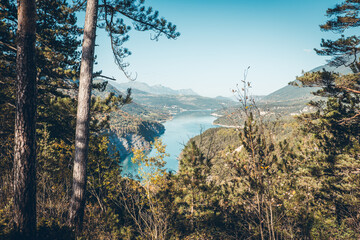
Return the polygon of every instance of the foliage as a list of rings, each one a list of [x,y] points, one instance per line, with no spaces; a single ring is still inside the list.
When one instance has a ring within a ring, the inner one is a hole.
[[[166,163],[164,158],[169,155],[165,153],[165,146],[163,145],[161,140],[157,138],[152,144],[154,149],[156,150],[156,155],[151,157],[147,156],[147,153],[145,149],[133,149],[133,153],[132,162],[139,165],[138,173],[141,180],[145,186],[150,185],[156,185],[159,180],[165,175],[166,171],[164,168]]]
[[[120,185],[120,195],[116,200],[117,205],[123,207],[133,222],[137,231],[141,237],[141,239],[166,239],[169,226],[169,215],[167,214],[165,204],[158,196],[159,192],[167,189],[167,185],[166,180],[167,174],[164,168],[166,163],[163,158],[167,156],[165,152],[165,147],[159,139],[155,139],[153,146],[157,153],[155,156],[149,157],[144,149],[134,149],[132,161],[140,166],[139,169],[139,181],[125,178]]]
[[[358,51],[358,39],[341,37],[335,41],[323,41],[319,54],[334,56],[333,64],[350,64],[354,72],[347,75],[325,71],[304,74],[297,83],[304,86],[319,87],[315,95],[323,98],[310,104],[318,111],[301,115],[296,119],[266,122],[243,101],[241,128],[218,128],[210,129],[189,141],[179,158],[179,172],[169,174],[164,168],[165,147],[158,138],[152,143],[158,154],[149,157],[143,149],[134,150],[133,160],[142,166],[139,179],[132,179],[122,176],[118,153],[109,140],[110,130],[122,135],[129,133],[146,134],[151,123],[116,109],[118,105],[129,101],[115,93],[92,98],[92,114],[88,169],[88,183],[86,213],[83,235],[78,239],[358,239],[360,235],[359,154],[360,147],[359,110],[359,81],[358,60],[352,61],[351,54]],[[48,3],[38,1],[39,27],[38,41],[39,77],[39,100],[37,134],[38,162],[37,171],[38,239],[74,239],[74,234],[66,225],[71,186],[76,98],[73,89],[78,67],[77,38],[79,30],[74,24],[75,16],[64,1],[55,1]],[[0,238],[11,238],[13,227],[12,217],[13,207],[12,167],[14,106],[14,52],[16,12],[15,1],[1,1],[0,19],[0,116]],[[328,10],[328,16],[337,16],[321,27],[325,30],[343,31],[347,28],[357,26],[358,1],[348,0]],[[139,18],[149,16],[155,25],[158,17],[139,5],[133,16]],[[128,26],[122,21],[123,31],[119,28],[111,29],[120,36],[126,36]],[[244,80],[244,90],[239,89],[241,98],[249,100],[246,89],[250,85]],[[108,7],[109,15],[102,12],[102,17],[111,16],[113,10]],[[135,3],[131,0],[126,9],[131,10]],[[146,30],[146,25],[134,25],[141,30]],[[112,23],[108,22],[105,28],[112,28]]]
[[[124,58],[132,54],[131,52],[122,45],[129,40],[129,31],[131,31],[131,27],[128,21],[131,22],[135,30],[140,31],[147,31],[152,30],[155,34],[152,39],[158,40],[161,35],[165,35],[168,39],[175,39],[181,34],[176,31],[176,26],[169,22],[164,17],[159,17],[159,11],[154,11],[152,7],[147,7],[144,5],[145,1],[143,0],[116,1],[112,0],[104,0],[99,2],[99,12],[98,25],[103,28],[108,32],[111,41],[111,45],[114,55],[114,59],[119,68],[123,71],[127,78],[131,78],[130,74],[126,71],[126,67],[130,64],[124,62]],[[84,7],[85,2],[80,2],[76,7],[80,8]]]
[[[211,165],[210,161],[205,157],[197,146],[193,140],[184,148],[179,164],[179,171],[176,177],[176,182],[175,187],[177,187],[178,191],[175,196],[175,201],[174,203],[179,215],[183,222],[180,228],[181,232],[194,232],[195,229],[199,229],[203,226],[209,226],[211,223],[209,221],[214,214],[213,210],[208,202],[212,201],[208,197],[211,192],[211,187],[208,183],[208,178]]]

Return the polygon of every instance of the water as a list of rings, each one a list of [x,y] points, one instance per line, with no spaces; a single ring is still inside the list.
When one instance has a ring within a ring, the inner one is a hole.
[[[162,141],[166,146],[166,152],[171,156],[164,158],[167,163],[165,167],[170,171],[178,171],[178,160],[177,158],[188,141],[191,138],[203,132],[208,129],[216,126],[212,124],[216,118],[210,115],[211,111],[187,111],[175,115],[173,119],[168,121],[164,123],[165,129],[165,133],[160,137]],[[132,163],[130,155],[122,163],[123,170],[123,174],[137,174],[138,165]],[[150,156],[154,154],[154,150],[150,152]]]

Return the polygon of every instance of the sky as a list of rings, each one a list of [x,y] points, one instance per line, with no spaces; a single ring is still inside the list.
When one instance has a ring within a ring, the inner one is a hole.
[[[131,50],[132,55],[124,60],[130,64],[128,71],[137,75],[136,81],[144,82],[150,85],[160,84],[175,89],[182,89],[191,88],[200,95],[212,97],[219,96],[231,96],[231,91],[244,77],[244,70],[250,66],[247,78],[252,84],[252,95],[267,95],[285,86],[301,74],[302,70],[307,71],[326,63],[327,58],[316,55],[313,49],[320,47],[321,38],[329,39],[338,37],[336,33],[320,31],[319,25],[324,23],[328,19],[325,15],[327,9],[342,1],[336,0],[198,0],[146,0],[145,5],[150,6],[159,11],[160,15],[176,25],[178,30],[181,34],[178,39],[172,41],[163,36],[157,41],[151,40],[151,32],[137,32],[133,29],[130,34],[130,40],[123,45]],[[124,75],[114,63],[108,36],[104,31],[98,31],[96,53],[98,63],[94,70],[102,70],[104,75],[115,77],[119,83],[128,81]]]

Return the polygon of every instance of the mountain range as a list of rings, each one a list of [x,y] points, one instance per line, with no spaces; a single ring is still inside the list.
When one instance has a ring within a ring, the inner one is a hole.
[[[320,88],[312,87],[301,87],[290,85],[288,85],[265,96],[255,98],[256,105],[260,111],[260,114],[264,116],[267,120],[282,118],[286,118],[315,110],[312,107],[308,106],[308,102],[316,100],[320,100],[321,98],[312,94]],[[243,118],[239,116],[239,107],[235,106],[225,109],[216,112],[216,114],[221,116],[215,122],[215,124],[236,126],[241,124]],[[313,72],[325,70],[342,74],[348,74],[352,72],[350,68],[345,66],[335,67],[328,64],[314,68],[308,72]]]
[[[262,104],[278,102],[293,102],[306,103],[317,98],[311,93],[319,89],[318,88],[312,87],[300,87],[288,85],[268,95],[261,98],[259,102]],[[348,74],[352,72],[350,68],[345,66],[335,67],[328,64],[314,68],[308,72],[315,72],[324,70],[332,72],[337,72],[341,74]]]
[[[199,95],[190,89],[175,90],[161,85],[157,85],[151,86],[145,83],[134,81],[135,82],[123,83],[119,84],[119,83],[110,82],[109,84],[113,85],[116,89],[122,92],[131,87],[132,91],[132,97],[134,102],[139,105],[165,113],[171,114],[175,114],[182,111],[209,110],[214,111],[232,106],[237,103],[228,98],[220,97],[216,98],[204,97]]]
[[[175,114],[184,111],[209,110],[214,111],[222,108],[226,108],[235,104],[235,102],[225,98],[210,98],[200,96],[190,89],[180,90],[175,90],[159,85],[151,86],[141,82],[133,82],[121,84],[112,81],[107,83],[105,89],[101,91],[94,89],[91,93],[96,97],[105,98],[111,92],[118,96],[124,94],[128,88],[132,89],[131,95],[133,102],[121,107],[110,114],[110,130],[109,134],[111,142],[116,146],[122,158],[124,158],[130,154],[132,148],[137,148],[150,149],[150,143],[156,137],[164,133],[165,129],[161,123],[169,119]],[[95,79],[93,83],[99,85],[105,84],[103,80]]]
[[[133,103],[127,105],[122,108],[123,112],[140,119],[138,122],[140,124],[141,120],[148,121],[162,122],[167,120],[173,115],[183,111],[210,110],[219,115],[223,115],[214,123],[228,125],[237,125],[228,120],[229,116],[233,116],[235,112],[238,112],[238,103],[230,98],[223,97],[219,96],[215,98],[204,97],[199,95],[191,89],[186,89],[176,90],[160,85],[155,85],[151,86],[145,83],[137,81],[134,81],[125,83],[109,82],[105,92],[114,92],[116,95],[124,93],[128,88],[132,88],[132,93]],[[266,96],[256,96],[255,99],[256,104],[262,114],[265,115],[271,119],[296,115],[306,112],[314,110],[306,104],[311,101],[321,98],[311,94],[319,88],[307,87],[300,87],[288,85]],[[308,72],[314,72],[324,69],[328,71],[338,72],[342,74],[346,74],[351,72],[350,68],[344,67],[334,67],[327,64],[313,69]],[[124,117],[121,113],[118,118]],[[103,95],[99,91],[97,94]]]
[[[111,84],[121,91],[125,91],[129,88],[138,90],[144,92],[157,95],[199,95],[191,89],[184,89],[176,90],[160,85],[161,84],[151,86],[143,82],[135,81],[130,81],[125,83],[111,82]]]

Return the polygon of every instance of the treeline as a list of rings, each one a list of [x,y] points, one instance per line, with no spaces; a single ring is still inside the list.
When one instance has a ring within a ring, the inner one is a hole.
[[[142,239],[358,239],[360,235],[360,221],[359,214],[360,200],[359,189],[360,151],[359,113],[360,101],[358,61],[351,63],[355,73],[348,75],[341,75],[324,71],[306,74],[298,79],[303,86],[313,86],[322,87],[314,94],[328,99],[310,103],[317,111],[302,115],[292,120],[273,121],[265,122],[247,92],[248,81],[244,80],[244,88],[239,92],[243,120],[243,128],[233,129],[220,128],[210,129],[189,141],[179,158],[179,171],[175,174],[165,172],[163,159],[165,155],[164,147],[157,140],[154,147],[159,151],[156,157],[146,157],[142,151],[135,151],[134,159],[149,169],[140,172],[142,182],[140,195],[131,194],[129,198],[123,200],[123,205],[134,221],[135,229]]]
[[[107,190],[101,187],[116,182],[112,178],[120,177],[119,158],[109,142],[107,134],[109,127],[109,113],[118,107],[130,102],[130,91],[124,96],[110,94],[104,98],[91,98],[91,88],[103,90],[106,84],[91,84],[94,77],[107,77],[93,71],[96,28],[104,28],[110,36],[115,61],[127,78],[132,77],[127,73],[124,58],[132,53],[122,45],[130,38],[128,34],[132,27],[128,26],[129,21],[124,22],[124,18],[130,19],[132,26],[139,31],[153,30],[156,40],[162,35],[174,40],[179,34],[174,26],[150,7],[146,7],[143,1],[101,1],[93,0],[76,2],[72,5],[65,1],[24,1],[2,0],[0,4],[0,110],[0,133],[1,179],[0,183],[1,195],[1,209],[0,232],[1,238],[38,239],[66,239],[78,236],[87,236],[83,226],[83,216],[87,220],[93,216],[97,219],[102,219],[99,214],[111,214],[103,204]],[[76,12],[87,10],[84,30],[76,25]],[[83,35],[82,53],[78,50],[81,46],[78,38]],[[97,223],[93,222],[94,226],[86,226],[88,230],[96,228]],[[93,209],[90,202],[97,203]]]
[[[350,135],[345,134],[335,136],[327,129],[320,132],[328,137],[326,141],[318,136],[319,130],[310,129],[308,125],[303,123],[304,118],[285,122],[275,122],[263,124],[249,117],[243,130],[222,128],[212,129],[193,139],[184,150],[180,163],[179,176],[185,174],[189,180],[186,190],[191,192],[187,206],[195,208],[191,216],[198,225],[192,235],[193,239],[209,239],[204,236],[212,236],[216,239],[359,239],[359,225],[358,210],[360,198],[358,194],[359,186],[358,172],[359,168],[359,134]],[[339,141],[345,135],[350,138],[346,143]],[[310,123],[320,127],[319,119]],[[330,141],[337,144],[328,149]],[[198,171],[205,172],[200,179]],[[184,185],[178,189],[183,192]],[[176,183],[182,181],[177,178]]]
[[[78,38],[83,31],[76,26],[75,11],[85,8],[82,4],[70,6],[64,1],[36,1],[36,35],[31,44],[35,47],[37,98],[35,127],[36,143],[14,148],[14,142],[19,144],[13,130],[19,126],[15,119],[19,112],[19,87],[17,75],[28,76],[16,65],[24,63],[18,55],[16,36],[18,16],[15,1],[2,0],[0,12],[0,97],[0,192],[0,238],[36,239],[356,239],[360,238],[359,195],[360,181],[359,142],[360,62],[352,57],[359,50],[359,38],[341,36],[339,40],[322,42],[322,49],[316,51],[321,55],[333,56],[332,65],[350,64],[354,74],[342,75],[324,71],[306,74],[298,79],[303,87],[312,86],[321,87],[315,94],[328,100],[310,103],[318,111],[303,115],[291,122],[263,122],[247,93],[248,84],[244,78],[244,89],[239,92],[244,127],[240,129],[211,129],[188,143],[180,156],[179,170],[176,174],[167,172],[164,168],[165,146],[157,139],[153,144],[158,154],[150,158],[141,150],[134,151],[134,161],[141,165],[138,178],[122,177],[117,153],[108,141],[109,114],[120,105],[128,102],[130,98],[111,95],[104,98],[89,99],[89,136],[87,156],[77,158],[86,169],[85,182],[78,182],[73,179],[77,104],[80,100],[76,96],[80,57]],[[93,2],[98,8],[100,26],[109,31],[118,65],[124,70],[123,58],[130,53],[121,46],[128,38],[129,27],[122,20],[114,21],[119,16],[131,16],[137,30],[153,30],[170,38],[179,36],[173,25],[158,17],[158,13],[134,1]],[[343,31],[357,25],[360,8],[358,1],[349,0],[328,10],[328,15],[335,18],[320,27],[324,30]],[[35,160],[35,175],[28,175],[35,185],[17,184],[19,172],[28,169],[18,164],[27,160]],[[36,150],[36,158],[26,158],[21,150]],[[32,193],[23,200],[21,193],[30,189]],[[77,186],[81,191],[78,199],[73,193]],[[30,201],[31,209],[21,205],[23,201]],[[94,75],[90,72],[90,83]],[[31,215],[35,206],[36,214]],[[85,177],[80,173],[77,177]]]

